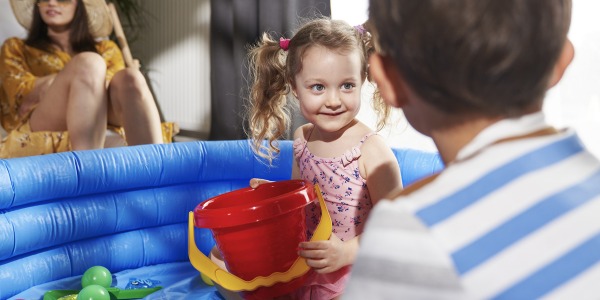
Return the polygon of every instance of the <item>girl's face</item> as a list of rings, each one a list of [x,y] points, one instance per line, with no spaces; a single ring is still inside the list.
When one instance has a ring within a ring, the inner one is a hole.
[[[41,19],[46,23],[49,28],[55,31],[63,31],[68,29],[70,24],[74,17],[75,12],[77,7],[77,0],[39,0],[38,3]]]
[[[293,91],[298,100],[301,112],[305,119],[316,126],[320,130],[324,132],[336,132],[344,128],[354,120],[360,109],[361,93],[362,84],[360,51],[356,50],[343,54],[339,52],[330,50],[321,46],[311,46],[304,54],[301,71],[295,75]]]

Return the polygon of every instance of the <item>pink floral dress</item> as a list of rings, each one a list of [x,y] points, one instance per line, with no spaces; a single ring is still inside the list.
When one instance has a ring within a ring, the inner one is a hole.
[[[366,139],[376,133],[372,132],[364,136],[357,145],[348,150],[340,157],[326,158],[319,157],[311,153],[307,146],[307,141],[301,137],[294,141],[293,147],[295,158],[298,164],[301,178],[319,186],[332,219],[334,234],[343,241],[349,240],[362,233],[366,219],[372,207],[371,201],[365,180],[360,174],[358,160],[361,155],[360,147]],[[347,266],[337,271],[326,274],[320,274],[313,272],[306,285],[293,294],[295,299],[330,299],[341,294],[348,279],[351,266]],[[307,214],[309,237],[320,219],[320,210],[318,205],[311,205]]]

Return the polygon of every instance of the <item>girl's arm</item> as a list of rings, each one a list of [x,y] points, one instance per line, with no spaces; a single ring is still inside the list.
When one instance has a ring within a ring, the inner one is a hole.
[[[303,242],[299,244],[300,249],[297,254],[306,259],[307,265],[314,269],[317,273],[328,273],[333,272],[345,266],[353,264],[356,258],[359,246],[359,235],[345,242],[340,240],[335,234],[331,234],[330,240],[324,241]]]
[[[372,204],[374,205],[380,200],[387,197],[393,192],[402,189],[402,183],[400,169],[397,159],[389,146],[385,142],[381,136],[375,135],[365,141],[361,148],[361,153],[360,164],[361,172],[366,180]]]
[[[293,152],[292,157],[292,170],[291,179],[301,179],[301,178],[298,165],[296,158],[294,154],[296,152]],[[304,135],[305,128],[307,128],[307,127],[306,123],[305,125],[298,127],[295,131],[293,137],[293,141],[294,141],[299,138],[305,138]]]
[[[298,165],[295,157],[293,157],[292,160],[292,168],[291,179],[301,179]]]

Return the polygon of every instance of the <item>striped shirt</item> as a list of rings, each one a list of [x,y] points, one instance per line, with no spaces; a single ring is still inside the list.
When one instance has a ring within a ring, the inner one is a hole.
[[[436,177],[426,184],[395,201],[380,201],[372,211],[361,240],[361,246],[344,299],[600,299],[600,162],[584,148],[576,134],[571,130],[550,134],[511,139],[511,137],[524,136],[548,127],[541,112],[516,119],[504,120],[487,128],[459,152],[455,161]]]

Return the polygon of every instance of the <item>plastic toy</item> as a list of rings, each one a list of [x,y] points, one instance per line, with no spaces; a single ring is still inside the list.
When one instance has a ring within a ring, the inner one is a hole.
[[[152,293],[153,293],[163,288],[161,287],[154,287],[156,288],[138,289],[133,289],[131,290],[115,288],[106,288],[106,290],[110,295],[110,299],[140,299],[145,297]],[[63,297],[80,293],[81,290],[53,290],[47,291],[44,295],[43,300],[57,300]]]
[[[303,258],[297,256],[297,247],[300,241],[306,240],[305,207],[318,199],[323,214],[311,240],[325,240],[329,238],[332,230],[332,222],[318,187],[298,179],[264,184],[255,189],[246,188],[223,194],[199,204],[189,215],[188,245],[189,257],[192,265],[204,275],[225,288],[234,291],[246,291],[243,297],[261,299],[270,298],[288,293],[302,285],[304,277],[310,269]],[[222,253],[230,272],[220,268],[196,248],[194,237],[194,224],[198,227],[211,228],[218,246]]]
[[[106,288],[100,285],[95,284],[91,284],[86,286],[78,293],[77,300],[110,300],[110,296]]]
[[[160,281],[149,279],[130,278],[129,282],[125,288],[126,289],[135,289],[152,288],[157,286],[160,282]]]
[[[44,294],[43,300],[98,300],[121,299],[139,299],[163,288],[160,287],[125,289],[121,289],[114,287],[110,287],[112,283],[112,274],[108,269],[102,266],[93,266],[85,271],[81,280],[82,286],[82,290],[53,290],[49,291]]]
[[[90,285],[98,285],[108,289],[112,284],[112,275],[110,271],[106,268],[102,266],[93,266],[87,270],[83,275],[81,281],[83,289],[84,288]]]

